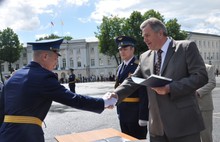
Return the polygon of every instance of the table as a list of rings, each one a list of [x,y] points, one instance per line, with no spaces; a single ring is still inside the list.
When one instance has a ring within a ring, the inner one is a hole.
[[[68,134],[67,135],[55,136],[55,139],[59,142],[91,142],[97,140],[103,139],[115,136],[119,136],[127,140],[139,140],[135,138],[124,133],[118,131],[112,128],[106,128],[108,129],[103,129],[90,131],[78,133]]]

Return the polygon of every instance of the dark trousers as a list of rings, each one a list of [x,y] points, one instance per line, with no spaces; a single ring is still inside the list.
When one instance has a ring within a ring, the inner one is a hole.
[[[71,92],[75,93],[75,84],[69,84],[69,88]]]
[[[200,137],[200,133],[195,133],[195,134],[183,136],[183,137],[172,138],[168,138],[166,135],[160,136],[150,136],[150,142],[201,142]]]
[[[124,133],[134,137],[138,139],[146,139],[147,133],[147,126],[142,127],[140,126],[139,126],[138,122],[130,122],[132,123],[126,122],[120,122],[121,131]]]

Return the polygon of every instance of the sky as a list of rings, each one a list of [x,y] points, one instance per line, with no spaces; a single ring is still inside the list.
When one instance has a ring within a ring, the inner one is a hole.
[[[182,1],[174,0],[0,0],[0,32],[8,27],[12,29],[18,36],[21,43],[24,43],[34,41],[39,38],[49,35],[53,33],[59,36],[70,36],[74,39],[80,39],[95,40],[95,32],[98,32],[97,27],[101,24],[103,16],[111,17],[111,15],[121,17],[128,18],[133,11],[140,11],[142,14],[147,11],[153,9],[163,15],[166,21],[176,18],[181,26],[181,30],[204,33],[220,35],[220,0],[186,0]]]

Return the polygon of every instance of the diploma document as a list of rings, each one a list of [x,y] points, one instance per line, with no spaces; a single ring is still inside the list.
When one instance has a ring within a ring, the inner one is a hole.
[[[161,87],[166,85],[172,82],[172,79],[166,77],[160,76],[153,74],[151,75],[146,79],[132,76],[131,78],[133,81],[134,82],[141,85],[152,87]]]

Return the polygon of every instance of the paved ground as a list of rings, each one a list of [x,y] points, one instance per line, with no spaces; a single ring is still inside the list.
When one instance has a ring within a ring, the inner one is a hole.
[[[44,128],[46,142],[57,142],[54,138],[54,136],[74,133],[87,131],[106,128],[113,128],[120,131],[119,125],[115,109],[111,110],[106,110],[101,114],[92,113],[92,112],[83,111],[71,108],[54,102],[45,120],[45,124]],[[113,90],[114,82],[96,82],[94,83],[78,83],[76,86],[76,92],[80,94],[93,96],[96,97],[102,97],[103,94],[108,91],[112,91]],[[220,142],[220,132],[219,134],[220,128],[220,94],[219,96],[220,90],[220,77],[217,77],[217,87],[214,89],[213,94],[213,99],[215,108],[213,116],[213,120],[214,126],[213,134],[214,142]],[[66,83],[63,85],[67,87]]]

